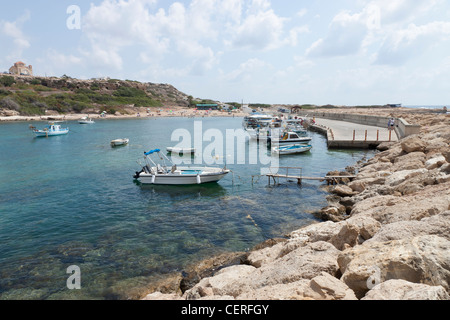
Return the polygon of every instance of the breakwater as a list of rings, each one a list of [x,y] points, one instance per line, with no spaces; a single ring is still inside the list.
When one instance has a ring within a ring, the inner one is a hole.
[[[172,279],[172,290],[153,290],[145,299],[234,299],[239,300],[254,299],[377,300],[386,299],[415,300],[450,300],[450,258],[448,254],[450,247],[450,119],[448,115],[429,116],[421,115],[416,119],[423,126],[421,132],[404,138],[397,142],[379,145],[380,152],[371,159],[357,163],[354,168],[357,172],[355,180],[347,184],[330,187],[329,205],[318,213],[327,221],[314,224],[289,233],[286,238],[272,239],[251,251],[237,254],[228,259],[210,259],[217,262],[201,264],[189,271],[196,276],[193,281],[187,281],[189,273]]]

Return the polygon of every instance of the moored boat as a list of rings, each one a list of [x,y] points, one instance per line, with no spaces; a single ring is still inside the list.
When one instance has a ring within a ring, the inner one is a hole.
[[[128,144],[129,143],[129,139],[125,138],[126,139],[120,139],[112,140],[111,143],[111,147],[123,146]]]
[[[187,148],[171,147],[167,147],[166,149],[168,153],[181,154],[193,154],[197,151],[196,150],[195,148]]]
[[[33,126],[30,126],[31,131],[32,130],[36,137],[44,137],[55,136],[64,135],[69,133],[69,128],[64,128],[59,124],[57,124],[61,122],[49,122],[49,123],[44,129],[40,130],[39,130]]]
[[[308,136],[300,136],[298,133],[289,131],[290,132],[284,132],[280,138],[274,137],[270,137],[267,142],[273,143],[271,144],[277,143],[281,145],[291,144],[308,143],[312,140],[312,138]]]
[[[155,149],[144,154],[145,165],[143,166],[141,171],[132,176],[143,184],[166,185],[192,185],[217,182],[226,176],[231,171],[224,168],[208,167],[194,166],[178,167],[171,162],[164,154],[162,154],[160,149]],[[157,163],[152,160],[150,156],[154,154],[157,154],[162,163]]]
[[[93,124],[96,122],[89,117],[84,117],[82,118],[78,121],[80,125],[81,124]]]
[[[281,155],[302,153],[310,151],[313,147],[311,145],[299,144],[293,144],[291,145],[285,145],[277,147],[272,148],[272,152]]]

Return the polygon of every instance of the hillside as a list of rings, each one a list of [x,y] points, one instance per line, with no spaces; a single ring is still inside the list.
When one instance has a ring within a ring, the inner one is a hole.
[[[133,108],[138,107],[152,108],[169,107],[186,107],[192,98],[168,84],[143,83],[129,80],[105,79],[80,80],[64,76],[60,78],[11,76],[0,76],[0,116],[22,115],[26,116],[50,114],[85,113],[98,113],[105,111],[111,114],[119,113],[123,114],[134,113]]]

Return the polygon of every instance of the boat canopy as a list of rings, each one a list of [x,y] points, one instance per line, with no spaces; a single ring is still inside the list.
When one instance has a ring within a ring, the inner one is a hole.
[[[154,149],[156,150],[152,150],[144,154],[147,156],[150,155],[154,153],[157,153],[161,151],[160,149]]]

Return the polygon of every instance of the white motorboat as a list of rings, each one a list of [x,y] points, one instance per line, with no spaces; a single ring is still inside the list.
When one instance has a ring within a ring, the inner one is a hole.
[[[80,125],[81,124],[94,124],[95,122],[95,121],[88,117],[84,117],[82,118],[78,121]]]
[[[162,154],[160,149],[155,149],[144,154],[145,165],[143,166],[141,171],[132,176],[143,184],[164,185],[192,185],[217,182],[226,176],[231,171],[224,168],[208,167],[192,167],[188,166],[184,167],[178,167],[171,162],[164,154]],[[154,154],[157,154],[162,162],[162,164],[153,162],[150,156]]]
[[[171,147],[167,147],[166,149],[168,153],[181,154],[195,154],[196,150],[195,148],[189,148]]]
[[[281,155],[302,153],[310,151],[313,147],[311,145],[299,144],[293,144],[291,145],[285,145],[277,147],[272,148],[272,152]]]
[[[242,125],[245,131],[246,130],[251,129],[255,129],[261,127],[267,127],[273,122],[274,118],[273,116],[262,114],[255,114],[248,116],[244,117]]]
[[[271,129],[269,128],[257,128],[255,129],[249,128],[246,130],[249,135],[250,139],[255,140],[260,140],[265,141],[269,139],[270,139],[271,131]]]
[[[126,139],[120,139],[112,140],[111,143],[111,147],[123,146],[128,144],[129,143],[129,139],[125,138]]]
[[[304,120],[300,118],[301,119],[292,119],[284,120],[282,126],[283,129],[293,132],[297,133],[300,136],[306,136],[307,134],[307,130],[304,128],[303,123]]]
[[[312,140],[312,138],[308,136],[300,136],[298,133],[289,131],[291,132],[284,132],[280,138],[272,137],[268,138],[268,142],[273,143],[277,143],[281,145],[291,144],[308,143]]]
[[[34,126],[30,126],[30,128],[36,136],[37,137],[44,137],[55,136],[64,135],[69,133],[69,128],[64,128],[59,124],[57,124],[61,122],[49,122],[49,123],[44,129],[40,130],[36,129]]]

